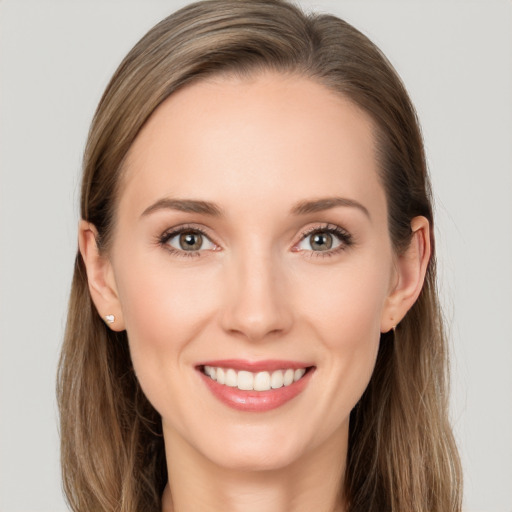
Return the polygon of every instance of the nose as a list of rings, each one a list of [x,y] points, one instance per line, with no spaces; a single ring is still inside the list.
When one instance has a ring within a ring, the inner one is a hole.
[[[221,317],[222,328],[231,334],[238,335],[252,341],[258,341],[284,334],[289,331],[293,322],[293,316],[286,281],[286,275],[282,268],[283,262],[274,261],[268,253],[258,254],[254,252],[249,256],[242,256],[231,262],[225,281],[225,302]]]

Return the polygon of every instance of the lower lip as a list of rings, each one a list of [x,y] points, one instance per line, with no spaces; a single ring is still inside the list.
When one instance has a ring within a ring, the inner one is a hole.
[[[201,376],[213,395],[226,405],[234,409],[247,412],[265,412],[279,407],[285,404],[294,398],[302,392],[308,383],[313,372],[313,368],[310,368],[302,378],[288,386],[284,386],[280,388],[263,391],[246,391],[233,387],[220,384],[199,370]]]

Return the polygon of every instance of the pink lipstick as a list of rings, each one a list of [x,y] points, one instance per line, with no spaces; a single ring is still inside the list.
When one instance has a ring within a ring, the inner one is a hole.
[[[215,397],[228,406],[241,411],[262,412],[274,409],[288,402],[301,393],[308,384],[315,367],[309,363],[280,360],[251,361],[235,359],[204,362],[197,366],[202,379]]]

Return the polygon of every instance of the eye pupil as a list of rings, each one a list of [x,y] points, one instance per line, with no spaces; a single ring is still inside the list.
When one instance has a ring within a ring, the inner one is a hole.
[[[311,245],[312,249],[321,251],[324,250],[329,250],[332,246],[333,242],[333,238],[331,234],[326,232],[319,232],[311,235]]]
[[[183,250],[188,251],[192,251],[201,249],[202,243],[202,235],[198,233],[192,233],[182,233],[179,238],[180,246]]]

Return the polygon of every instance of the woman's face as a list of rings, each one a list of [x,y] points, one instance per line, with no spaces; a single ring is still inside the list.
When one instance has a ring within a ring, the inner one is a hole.
[[[145,394],[162,417],[166,446],[183,448],[226,468],[277,468],[306,458],[310,453],[331,453],[346,446],[350,413],[370,381],[378,349],[380,333],[393,325],[388,309],[389,297],[396,283],[395,260],[388,233],[386,198],[378,177],[371,119],[346,99],[305,78],[267,73],[244,79],[222,77],[188,86],[165,101],[144,127],[129,151],[110,258],[114,286],[122,312],[120,320],[126,328],[135,371]]]

